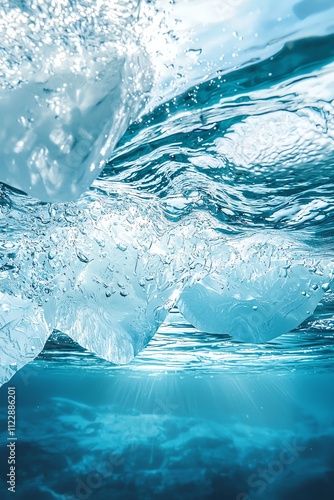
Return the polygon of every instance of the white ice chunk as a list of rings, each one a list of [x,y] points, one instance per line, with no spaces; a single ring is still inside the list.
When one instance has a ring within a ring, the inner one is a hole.
[[[257,235],[223,244],[212,250],[216,256],[216,265],[210,274],[192,287],[186,287],[177,305],[185,318],[200,330],[212,333],[229,334],[239,340],[249,342],[266,342],[295,328],[311,315],[325,292],[322,287],[329,279],[328,269],[322,269],[319,263],[307,255],[288,239],[267,235]]]
[[[84,250],[78,254],[82,262],[82,270],[78,275],[75,285],[64,297],[57,313],[57,329],[67,333],[81,345],[105,359],[118,364],[130,362],[136,354],[145,347],[156,331],[177,299],[183,285],[174,273],[175,269],[169,262],[164,260],[166,249],[166,236],[158,240],[154,234],[151,220],[138,217],[130,222],[125,218],[111,214],[101,218],[96,224],[96,230],[89,233],[89,242],[103,238],[103,252],[99,251],[97,243],[95,250],[85,254]]]

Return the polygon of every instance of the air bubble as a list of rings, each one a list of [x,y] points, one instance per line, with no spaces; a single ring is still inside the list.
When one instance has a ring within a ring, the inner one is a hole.
[[[88,257],[84,254],[82,252],[78,251],[77,254],[78,259],[82,262],[85,263],[89,263],[89,261]]]
[[[120,243],[119,243],[115,246],[117,246],[117,248],[123,252],[125,252],[127,249],[127,245]]]

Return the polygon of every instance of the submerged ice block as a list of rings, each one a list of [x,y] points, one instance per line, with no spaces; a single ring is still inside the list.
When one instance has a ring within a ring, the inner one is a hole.
[[[238,340],[257,343],[265,342],[294,329],[313,313],[328,286],[330,269],[326,264],[322,265],[295,242],[290,239],[271,235],[256,235],[251,237],[233,240],[212,249],[214,266],[210,274],[183,292],[178,303],[178,307],[186,319],[198,329],[210,333],[228,334]]]
[[[67,247],[63,255],[56,257],[59,261],[67,264],[65,281],[75,268],[71,285],[55,275],[56,289],[65,289],[55,302],[54,319],[55,328],[69,335],[81,345],[107,360],[117,364],[128,363],[146,346],[177,301],[186,283],[206,273],[205,260],[209,247],[198,238],[196,225],[188,222],[172,227],[168,224],[160,211],[150,206],[149,201],[128,205],[125,211],[119,212],[117,203],[110,201],[103,207],[104,215],[97,216],[102,207],[98,205],[95,213],[91,211],[92,220],[87,220],[84,231],[71,236],[72,247]]]
[[[0,292],[0,386],[11,378],[16,372],[16,371],[35,358],[43,349],[50,332],[44,318],[43,310],[31,301]]]
[[[178,269],[166,259],[166,235],[160,239],[156,237],[154,225],[147,217],[143,218],[133,206],[131,212],[122,216],[111,213],[100,218],[96,223],[94,228],[90,227],[85,239],[77,239],[76,243],[80,249],[78,255],[81,262],[74,285],[62,298],[56,314],[56,328],[68,334],[81,345],[107,360],[119,364],[128,363],[144,348],[153,336],[180,294],[182,283],[178,279]]]

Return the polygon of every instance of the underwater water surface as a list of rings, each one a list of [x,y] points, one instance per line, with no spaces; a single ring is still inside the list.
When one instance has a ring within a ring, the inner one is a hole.
[[[331,1],[267,2],[260,6],[252,0],[205,1],[106,1],[66,0],[59,2],[6,0],[1,7],[0,78],[0,369],[1,498],[48,500],[121,499],[328,499],[334,497],[334,244],[334,8]],[[9,429],[9,394],[15,394],[15,431]],[[10,457],[15,455],[15,492],[9,490]]]

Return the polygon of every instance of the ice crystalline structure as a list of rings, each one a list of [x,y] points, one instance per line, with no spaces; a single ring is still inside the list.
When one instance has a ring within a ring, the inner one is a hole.
[[[6,294],[0,292],[0,386],[8,380],[22,367],[37,356],[42,350],[50,332],[44,318],[43,310],[31,301],[23,299]]]
[[[321,299],[324,291],[328,286],[330,271],[329,263],[322,265],[293,240],[272,235],[257,235],[230,241],[224,245],[212,246],[214,268],[209,275],[194,285],[185,289],[178,303],[178,307],[186,319],[200,330],[212,333],[230,334],[234,338],[242,341],[259,343],[268,341],[295,328],[311,315]]]
[[[105,164],[113,148],[130,123],[145,103],[145,93],[150,86],[149,78],[150,73],[146,58],[144,71],[141,66],[145,56],[131,24],[138,10],[137,2],[118,0],[95,2],[80,0],[47,1],[41,0],[26,0],[21,2],[6,0],[0,5],[0,114],[1,118],[0,141],[0,180],[44,201],[67,201],[75,199],[89,187]],[[136,99],[139,91],[141,98]]]
[[[182,284],[174,279],[179,273],[166,257],[166,235],[158,240],[155,235],[154,224],[146,217],[142,217],[133,206],[131,212],[125,216],[119,216],[111,213],[100,218],[94,227],[89,230],[85,239],[76,238],[76,243],[80,249],[76,255],[81,262],[74,286],[63,296],[62,305],[58,308],[56,327],[60,330],[67,333],[83,346],[93,351],[105,359],[120,364],[130,362],[136,354],[145,347],[163,321],[179,295]]]

